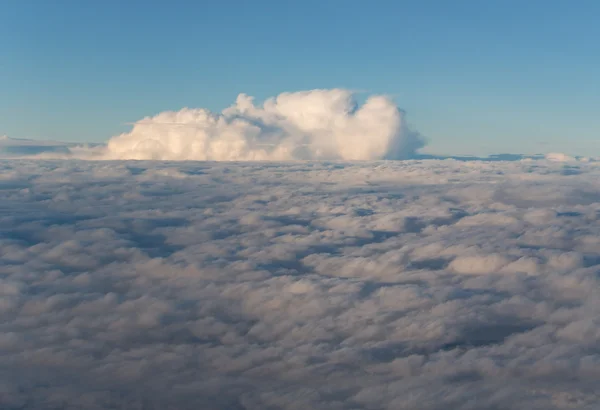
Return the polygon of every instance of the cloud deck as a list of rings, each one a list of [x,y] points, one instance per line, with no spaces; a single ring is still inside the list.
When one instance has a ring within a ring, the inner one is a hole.
[[[596,408],[600,398],[597,381],[600,376],[600,286],[600,168],[597,163],[566,164],[547,161],[493,162],[421,161],[353,163],[241,163],[71,162],[5,160],[0,162],[0,230],[0,403],[2,408],[177,409],[517,409]]]

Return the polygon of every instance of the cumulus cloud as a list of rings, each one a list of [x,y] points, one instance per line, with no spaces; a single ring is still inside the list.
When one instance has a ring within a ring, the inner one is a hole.
[[[210,160],[223,161],[284,160],[317,160],[322,159],[351,160],[404,159],[412,156],[424,145],[424,141],[419,134],[408,127],[404,113],[389,99],[383,96],[370,96],[363,105],[358,105],[351,91],[339,89],[284,93],[268,99],[261,105],[255,105],[252,97],[241,93],[234,104],[220,113],[214,113],[204,109],[185,109],[175,112],[163,112],[153,117],[145,118],[135,123],[132,131],[112,138],[101,157],[107,159]]]
[[[551,161],[509,162],[410,161],[343,163],[218,163],[135,161],[52,161],[2,160],[0,170],[0,407],[8,409],[41,408],[128,409],[449,409],[596,409],[600,400],[599,378],[600,304],[600,168],[597,163],[577,163],[577,173],[563,173],[565,164]]]

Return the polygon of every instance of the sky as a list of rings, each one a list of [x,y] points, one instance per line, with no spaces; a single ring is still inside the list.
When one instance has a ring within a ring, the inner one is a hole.
[[[203,107],[218,112],[231,105],[242,92],[262,100],[283,92],[338,88],[357,90],[360,99],[373,94],[388,94],[407,114],[408,121],[429,141],[425,152],[450,155],[465,154],[564,152],[573,155],[599,155],[600,59],[600,27],[597,23],[600,7],[597,1],[418,1],[307,1],[297,2],[265,1],[143,1],[7,0],[0,3],[0,133],[10,137],[102,142],[131,128],[123,124],[167,110],[179,110],[184,107]]]

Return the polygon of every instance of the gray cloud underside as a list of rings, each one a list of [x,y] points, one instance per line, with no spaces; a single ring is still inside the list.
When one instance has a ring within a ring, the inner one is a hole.
[[[600,167],[595,163],[572,166],[543,161],[510,162],[408,161],[404,162],[267,164],[14,161],[0,161],[0,407],[4,409],[519,409],[596,409],[600,400],[600,287]]]

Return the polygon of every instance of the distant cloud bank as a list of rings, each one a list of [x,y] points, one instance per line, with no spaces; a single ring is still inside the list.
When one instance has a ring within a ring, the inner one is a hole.
[[[294,160],[350,160],[405,159],[414,155],[418,149],[424,146],[424,141],[418,133],[408,127],[404,113],[389,99],[383,96],[370,96],[362,106],[357,103],[352,92],[344,89],[331,89],[286,93],[268,99],[261,105],[255,105],[252,97],[241,93],[234,104],[220,113],[214,113],[208,110],[186,108],[176,112],[163,112],[136,122],[132,131],[112,138],[101,156],[106,159],[211,160],[217,161]]]

